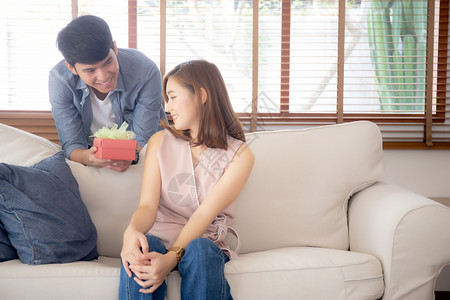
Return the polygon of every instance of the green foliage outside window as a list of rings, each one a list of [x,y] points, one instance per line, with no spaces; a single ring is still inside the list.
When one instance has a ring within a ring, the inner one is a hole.
[[[427,0],[372,0],[370,4],[367,21],[370,46],[371,50],[371,59],[375,68],[376,84],[382,110],[396,112],[400,111],[415,112],[424,112],[425,81],[426,38],[427,14]]]

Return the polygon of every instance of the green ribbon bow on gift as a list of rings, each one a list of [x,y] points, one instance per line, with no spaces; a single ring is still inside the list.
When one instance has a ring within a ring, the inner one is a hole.
[[[92,135],[93,137],[109,139],[117,139],[130,140],[135,138],[136,134],[135,133],[131,131],[127,131],[128,126],[127,122],[123,122],[121,126],[120,127],[115,123],[113,123],[112,127],[105,126],[98,130]]]

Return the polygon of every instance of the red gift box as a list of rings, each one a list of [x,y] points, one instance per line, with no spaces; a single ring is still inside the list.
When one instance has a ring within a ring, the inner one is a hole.
[[[97,148],[97,152],[95,154],[96,158],[104,159],[123,160],[134,160],[136,156],[137,142],[136,140],[109,139],[101,138],[94,138],[94,142],[93,146]]]

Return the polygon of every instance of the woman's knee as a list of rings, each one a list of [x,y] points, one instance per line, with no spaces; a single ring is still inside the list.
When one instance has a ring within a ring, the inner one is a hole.
[[[219,263],[223,263],[222,250],[210,240],[206,238],[197,238],[190,242],[186,248],[182,263],[201,265],[203,264],[208,265]]]
[[[215,254],[219,253],[221,251],[218,246],[214,244],[211,240],[206,238],[201,237],[193,240],[189,243],[185,250],[186,255],[187,254],[192,252],[193,253],[201,253],[206,254],[210,253]]]
[[[166,253],[166,249],[164,245],[160,239],[152,235],[146,235],[147,241],[149,248],[149,252],[158,252],[164,254]]]

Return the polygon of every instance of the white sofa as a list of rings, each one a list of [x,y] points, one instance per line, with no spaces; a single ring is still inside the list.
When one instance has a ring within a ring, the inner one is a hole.
[[[226,265],[225,272],[231,287],[233,297],[238,300],[267,299],[397,299],[420,300],[433,299],[435,281],[442,268],[450,262],[450,208],[382,180],[383,173],[381,136],[377,126],[369,122],[357,122],[302,130],[251,133],[246,136],[257,161],[246,186],[236,202],[237,217],[233,225],[241,237],[241,255]],[[143,165],[143,159],[123,174],[106,169],[99,169],[68,162],[80,188],[81,195],[97,228],[99,259],[94,261],[32,266],[26,265],[17,260],[0,263],[0,299],[12,300],[17,299],[116,299],[118,294],[120,252],[123,232],[138,202]],[[59,151],[59,146],[31,134],[0,124],[0,135],[3,141],[0,147],[0,162],[29,166]],[[179,299],[179,273],[173,272],[168,279],[168,299]]]

